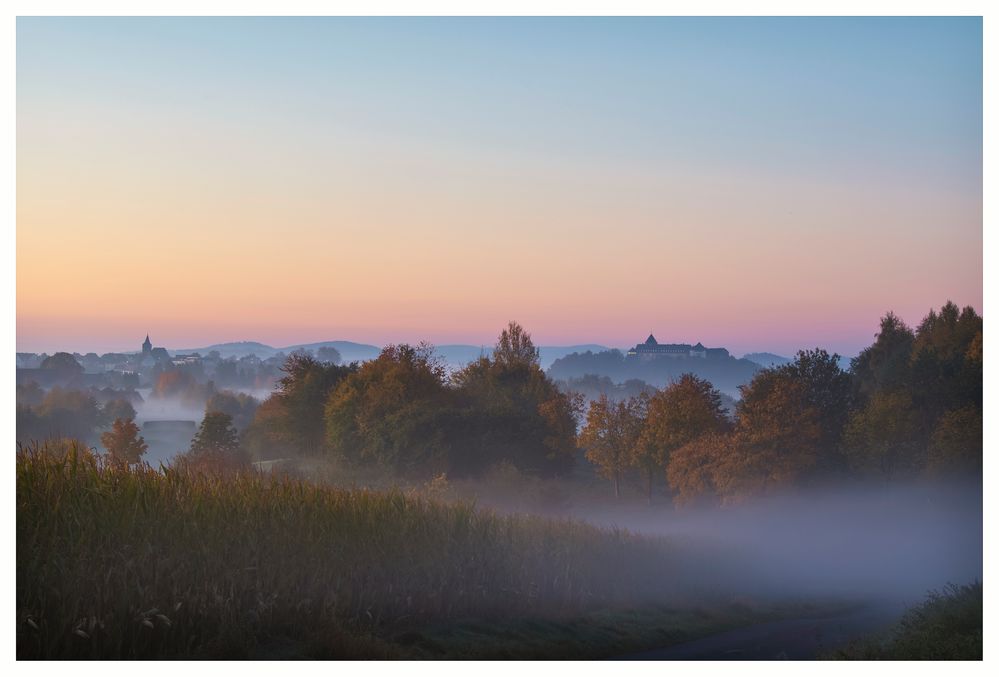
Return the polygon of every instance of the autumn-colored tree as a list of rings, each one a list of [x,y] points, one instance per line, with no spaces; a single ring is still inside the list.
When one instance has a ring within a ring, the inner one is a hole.
[[[41,404],[35,411],[38,417],[39,437],[65,437],[88,441],[93,438],[94,431],[102,425],[102,413],[96,398],[89,393],[78,390],[55,387],[46,394]]]
[[[537,364],[539,359],[539,350],[534,346],[530,334],[526,332],[522,326],[515,322],[511,321],[506,329],[503,329],[493,352],[493,360],[500,365],[527,364]]]
[[[715,432],[703,435],[683,445],[672,453],[667,472],[668,483],[674,494],[674,503],[678,506],[707,505],[717,504],[725,495],[737,493],[737,488],[727,484],[732,478],[725,470],[725,464],[731,462],[734,451],[734,438],[732,434]]]
[[[579,436],[579,443],[586,451],[586,458],[597,466],[601,475],[613,482],[615,497],[620,498],[620,482],[625,472],[633,463],[632,455],[641,433],[644,420],[645,398],[635,397],[616,403],[611,401],[604,393],[599,398],[591,403],[587,413],[586,422]]]
[[[139,463],[148,446],[140,435],[138,426],[130,419],[117,418],[113,423],[111,429],[101,435],[101,442],[112,458],[120,462],[131,464]]]
[[[282,456],[292,449],[297,449],[297,438],[289,434],[287,423],[289,418],[285,405],[281,399],[272,395],[265,400],[255,409],[253,418],[243,432],[242,441],[246,451],[253,459],[266,460]]]
[[[648,402],[644,426],[635,449],[633,462],[642,472],[645,478],[647,493],[651,501],[654,476],[668,468],[671,453],[704,434],[723,431],[728,428],[729,424],[721,403],[720,393],[707,381],[692,374],[684,374],[676,381],[652,395]]]
[[[329,396],[325,410],[327,442],[331,451],[343,460],[356,463],[373,463],[405,472],[417,471],[446,464],[447,427],[439,417],[448,407],[449,394],[446,387],[446,370],[428,343],[414,347],[407,345],[385,347],[377,359],[366,362],[354,373],[347,376]]]
[[[245,463],[245,459],[241,449],[238,432],[232,425],[232,419],[228,414],[216,411],[206,413],[187,453],[186,460],[200,467],[227,468],[236,467]]]

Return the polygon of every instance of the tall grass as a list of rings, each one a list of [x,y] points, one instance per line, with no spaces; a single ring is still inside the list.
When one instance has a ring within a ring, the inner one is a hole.
[[[105,462],[80,446],[57,451],[42,446],[18,450],[16,480],[17,510],[17,653],[19,658],[123,658],[243,655],[249,646],[280,637],[325,642],[333,654],[347,639],[386,628],[462,618],[514,618],[520,615],[559,615],[667,598],[675,588],[669,548],[662,542],[572,522],[521,516],[500,516],[465,503],[440,503],[412,493],[351,490],[252,473],[202,474],[188,468],[128,468]]]
[[[907,611],[897,624],[883,635],[852,644],[830,654],[828,658],[852,660],[983,660],[983,589],[981,581],[965,585],[948,585],[943,590],[930,592],[924,602]]]

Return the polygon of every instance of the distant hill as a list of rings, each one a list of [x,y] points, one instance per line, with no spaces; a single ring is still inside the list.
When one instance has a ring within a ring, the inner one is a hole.
[[[171,355],[192,353],[196,352],[204,356],[213,351],[217,351],[225,359],[233,357],[237,358],[252,354],[262,358],[270,357],[279,351],[273,347],[255,341],[243,341],[217,344],[199,348],[167,349]]]
[[[378,346],[347,341],[326,341],[306,344],[298,344],[279,349],[287,354],[299,349],[303,349],[314,352],[323,347],[333,347],[340,353],[343,363],[348,363],[356,361],[360,362],[376,358],[382,350]]]
[[[766,352],[753,353],[745,354],[742,359],[751,361],[763,367],[780,366],[794,361],[790,358]]]
[[[199,348],[170,349],[170,354],[195,352],[205,355],[212,351],[218,351],[223,358],[237,358],[252,354],[262,358],[268,358],[280,352],[287,354],[299,349],[303,349],[314,352],[322,347],[332,347],[340,352],[343,362],[363,361],[376,358],[382,349],[378,346],[347,341],[328,341],[294,345],[278,348],[254,341],[242,341],[217,344]],[[479,358],[483,354],[488,356],[492,354],[493,345],[446,344],[435,346],[437,352],[451,367],[460,367]],[[572,346],[539,346],[539,358],[542,368],[546,369],[557,360],[569,354],[590,351],[607,351],[606,347],[593,344]]]

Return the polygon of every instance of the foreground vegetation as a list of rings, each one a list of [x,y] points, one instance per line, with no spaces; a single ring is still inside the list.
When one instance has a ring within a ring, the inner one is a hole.
[[[983,660],[983,590],[981,582],[962,586],[950,586],[940,592],[932,592],[925,602],[907,612],[895,627],[881,636],[840,649],[827,657],[852,660]]]
[[[48,446],[19,450],[17,457],[17,655],[21,658],[261,657],[288,655],[323,657],[448,657],[492,650],[492,655],[539,655],[568,646],[553,628],[588,617],[593,636],[579,639],[589,652],[635,650],[644,642],[658,643],[776,613],[718,602],[714,611],[698,612],[681,590],[684,565],[667,543],[572,522],[521,516],[501,516],[459,503],[439,503],[413,493],[354,491],[250,473],[205,474],[180,466],[159,472],[97,458],[81,446],[69,445],[63,454]],[[651,629],[633,640],[613,629],[619,620],[643,607]],[[463,642],[488,627],[498,628],[491,642]],[[522,642],[531,629],[549,629],[554,643],[545,649],[543,634]]]

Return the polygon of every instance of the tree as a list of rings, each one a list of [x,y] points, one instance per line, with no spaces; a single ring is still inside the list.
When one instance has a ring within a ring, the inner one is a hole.
[[[733,488],[725,484],[726,477],[723,471],[724,465],[733,453],[733,436],[728,433],[707,433],[685,444],[671,454],[667,475],[669,485],[674,494],[674,503],[678,506],[685,506],[717,503],[726,493],[734,493]]]
[[[720,393],[707,381],[689,373],[681,376],[678,380],[652,395],[648,402],[645,423],[636,447],[634,462],[645,474],[647,494],[651,502],[653,478],[656,473],[664,471],[669,467],[671,453],[704,434],[724,431],[728,426],[728,421],[722,406]]]
[[[157,398],[179,398],[184,402],[192,405],[204,403],[214,390],[214,384],[210,381],[204,384],[199,383],[193,375],[186,371],[174,368],[168,368],[157,375],[152,395]]]
[[[24,406],[35,407],[40,405],[44,399],[45,392],[36,381],[31,381],[27,383],[20,383],[16,385],[16,403]]]
[[[68,375],[77,375],[83,373],[84,369],[72,354],[64,352],[58,352],[53,355],[45,358],[41,364],[41,369],[58,371]]]
[[[404,472],[447,471],[448,438],[451,428],[446,419],[454,414],[454,401],[446,386],[446,371],[430,344],[412,345],[387,345],[376,359],[366,362],[343,380],[329,396],[325,409],[327,441],[330,450],[343,460],[359,464],[374,464]]]
[[[923,425],[920,415],[913,404],[911,395],[905,390],[875,392],[868,400],[865,406],[852,414],[846,427],[844,436],[845,448],[850,467],[854,474],[861,476],[873,476],[889,481],[899,476],[911,476],[921,470],[924,464],[925,448],[922,431]]]
[[[586,451],[586,458],[598,466],[600,474],[613,482],[616,498],[620,498],[620,482],[623,475],[632,462],[632,453],[641,433],[644,419],[645,398],[635,397],[616,403],[610,401],[606,394],[602,394],[599,398],[591,403],[587,413],[586,424],[580,434],[579,443]]]
[[[105,422],[112,422],[118,419],[127,420],[133,420],[137,412],[129,400],[121,398],[116,398],[108,401],[103,405],[101,413]]]
[[[101,411],[96,399],[88,393],[78,390],[55,387],[48,392],[36,412],[41,420],[40,424],[46,431],[46,437],[68,437],[83,440],[91,440],[95,429],[101,425]]]
[[[518,364],[529,365],[537,365],[539,360],[539,351],[532,342],[531,335],[524,330],[522,326],[515,322],[511,321],[506,329],[502,331],[493,352],[493,359],[496,363],[506,366]]]
[[[208,399],[205,406],[205,412],[220,412],[228,414],[231,418],[234,427],[239,431],[245,430],[253,420],[259,404],[257,400],[250,395],[223,390],[213,393]]]
[[[860,352],[858,356],[851,361],[851,371],[860,395],[869,396],[876,392],[904,388],[909,385],[911,376],[910,359],[915,336],[911,329],[891,311],[882,318],[874,344]]]
[[[521,472],[534,475],[553,476],[567,473],[571,468],[576,450],[576,431],[583,400],[578,395],[563,393],[538,365],[538,354],[528,334],[515,322],[501,332],[492,356],[479,358],[451,376],[452,386],[457,390],[469,424],[479,427],[472,448],[480,463],[510,463]]]
[[[356,364],[341,366],[320,362],[309,355],[295,352],[286,359],[281,369],[285,375],[277,381],[274,397],[281,406],[271,410],[272,415],[279,409],[282,416],[272,418],[272,424],[280,427],[280,437],[284,439],[299,453],[309,456],[318,456],[323,449],[325,434],[324,412],[329,396],[341,382],[358,369]]]
[[[139,434],[139,427],[130,419],[116,418],[113,423],[111,430],[101,435],[101,442],[112,458],[120,462],[131,464],[138,464],[148,447],[144,440]]]
[[[221,468],[236,466],[245,462],[241,451],[238,433],[232,425],[232,419],[229,415],[222,412],[208,412],[205,416],[193,440],[186,458],[197,465]]]
[[[750,383],[742,388],[742,397],[737,408],[736,435],[734,441],[735,451],[720,470],[719,484],[724,486],[727,495],[746,495],[767,494],[774,490],[794,485],[813,476],[819,464],[819,443],[822,438],[820,412],[808,402],[807,383],[795,378],[791,370],[776,367],[761,371]]]
[[[983,462],[983,416],[981,407],[967,406],[966,407],[946,412],[938,420],[930,441],[927,468],[928,473],[932,475],[965,475],[972,476],[981,475]]]
[[[316,355],[317,358],[320,362],[332,364],[339,364],[342,358],[340,352],[335,347],[329,346],[322,346],[317,350]]]

